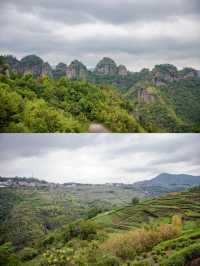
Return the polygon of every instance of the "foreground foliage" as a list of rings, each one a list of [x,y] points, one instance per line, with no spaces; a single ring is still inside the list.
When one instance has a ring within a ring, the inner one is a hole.
[[[108,87],[98,87],[87,82],[83,81],[71,81],[66,78],[62,78],[58,81],[46,77],[38,79],[34,78],[30,75],[21,76],[13,74],[9,77],[2,75],[0,77],[0,98],[1,102],[0,117],[0,131],[3,132],[87,132],[89,125],[93,122],[97,122],[103,124],[112,131],[117,132],[140,132],[144,131],[143,129],[130,112],[129,103],[115,90]]]

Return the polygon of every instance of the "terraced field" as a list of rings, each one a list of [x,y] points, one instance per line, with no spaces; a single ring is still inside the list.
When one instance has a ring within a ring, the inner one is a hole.
[[[75,191],[57,190],[5,189],[0,198],[2,206],[0,213],[0,218],[2,222],[0,229],[0,265],[5,266],[86,266],[200,266],[200,186],[185,192],[170,193],[158,198],[142,200],[141,202],[114,209],[97,215],[92,212],[92,216],[88,215],[91,209],[90,198],[83,198],[87,190],[78,191],[82,197],[77,197]],[[99,200],[103,190],[98,188],[89,196],[99,195],[92,203],[92,211],[98,202],[105,209],[105,197],[103,203]],[[111,193],[104,192],[109,194],[109,200],[117,195],[119,200],[120,191],[116,190]]]
[[[136,227],[140,227],[145,224],[157,221],[158,222],[165,219],[170,219],[173,215],[178,214],[182,216],[184,221],[196,221],[200,220],[200,192],[195,192],[170,193],[165,196],[158,198],[150,200],[143,201],[140,203],[133,205],[129,205],[125,207],[111,211],[106,213],[100,214],[94,218],[95,221],[107,227],[110,227],[114,229],[118,229],[125,230]]]

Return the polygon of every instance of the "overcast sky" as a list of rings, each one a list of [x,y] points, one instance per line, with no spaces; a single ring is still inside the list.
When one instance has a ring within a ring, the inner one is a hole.
[[[28,54],[36,54],[53,64],[55,64],[61,61],[67,63],[76,58],[84,62],[87,66],[92,67],[104,56],[108,56],[114,59],[119,64],[125,64],[131,70],[138,70],[144,67],[151,67],[156,64],[161,63],[172,63],[176,65],[180,68],[184,66],[190,66],[200,69],[200,0],[169,0],[165,1],[159,0],[57,0],[0,0],[0,28],[1,32],[0,45],[0,53],[7,54],[13,54],[20,58]]]
[[[152,178],[163,172],[174,173],[182,173],[200,175],[200,134],[46,134],[0,134],[0,176],[32,176],[50,181],[62,183],[63,182],[100,183],[113,182],[117,182],[132,183],[140,180]]]

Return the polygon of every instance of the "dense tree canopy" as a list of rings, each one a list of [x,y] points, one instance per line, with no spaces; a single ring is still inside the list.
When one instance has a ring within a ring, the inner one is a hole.
[[[200,79],[194,69],[186,68],[179,72],[173,65],[158,65],[151,71],[144,69],[137,73],[132,73],[127,71],[125,76],[121,75],[110,70],[105,66],[104,71],[109,70],[112,74],[104,75],[89,71],[87,75],[87,80],[67,79],[66,74],[67,65],[63,64],[59,64],[55,70],[59,72],[56,78],[49,74],[48,64],[44,62],[36,56],[32,55],[26,57],[19,61],[15,58],[10,56],[4,57],[0,57],[0,98],[1,102],[0,111],[0,132],[88,132],[91,125],[97,123],[105,127],[111,132],[200,132]],[[67,69],[73,74],[74,69]],[[60,70],[64,76],[60,78]]]

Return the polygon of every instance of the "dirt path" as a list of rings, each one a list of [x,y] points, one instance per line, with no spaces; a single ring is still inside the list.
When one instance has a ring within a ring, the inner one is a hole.
[[[92,123],[89,128],[89,133],[110,133],[110,132],[106,127],[101,124],[97,123]]]

